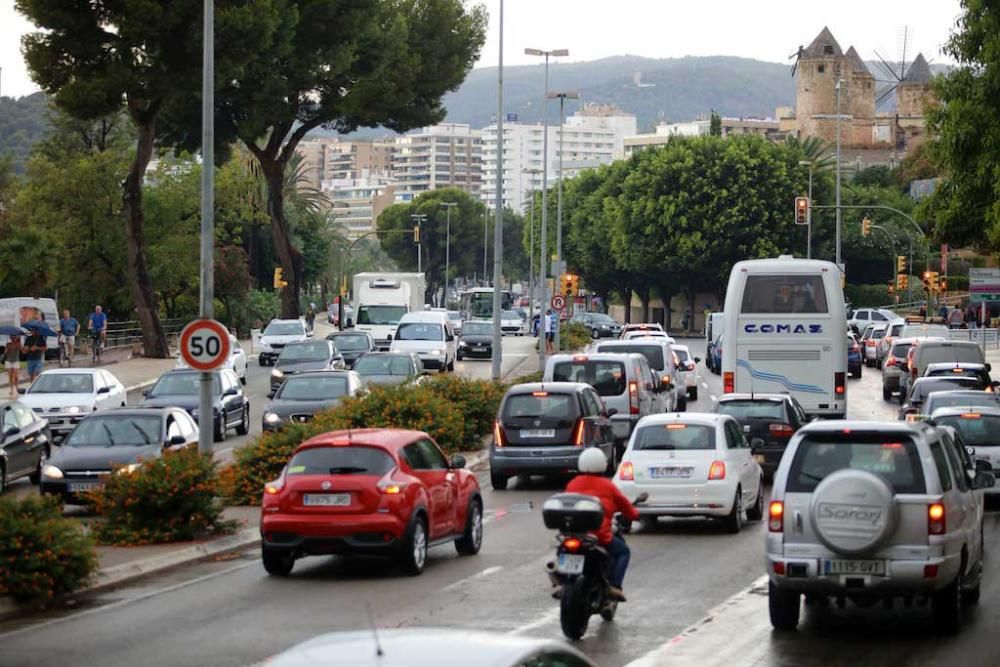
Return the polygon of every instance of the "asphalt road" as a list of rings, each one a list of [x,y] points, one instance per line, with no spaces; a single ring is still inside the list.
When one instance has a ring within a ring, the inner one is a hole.
[[[488,515],[483,550],[475,557],[458,557],[450,544],[433,549],[422,577],[404,576],[383,560],[315,558],[298,561],[290,579],[267,577],[254,551],[145,579],[128,587],[83,599],[76,608],[0,624],[0,663],[6,666],[79,664],[124,665],[243,665],[256,663],[297,642],[323,632],[367,627],[369,607],[380,627],[441,625],[560,638],[557,602],[551,599],[543,567],[554,551],[553,533],[543,527],[539,505],[562,486],[560,481],[515,482],[507,492],[492,492],[485,474],[479,474]],[[625,587],[629,598],[612,624],[595,617],[579,647],[601,665],[618,666],[647,656],[710,614],[720,622],[702,624],[695,639],[678,640],[688,651],[650,664],[802,665],[935,664],[960,656],[963,665],[998,664],[994,629],[999,630],[1000,574],[996,559],[988,561],[983,600],[967,628],[955,639],[942,640],[933,634],[926,610],[901,611],[820,609],[807,611],[799,634],[771,635],[764,596],[743,593],[763,575],[763,524],[751,522],[740,535],[727,535],[712,523],[699,520],[662,521],[654,531],[631,534],[632,561]],[[895,406],[881,401],[879,372],[866,368],[863,378],[849,384],[849,416],[862,419],[895,419]],[[690,410],[709,410],[721,391],[720,380],[699,365],[703,386]],[[1000,549],[1000,521],[991,513],[986,530],[987,549]],[[533,339],[505,339],[505,350],[518,355]],[[462,371],[488,374],[488,362],[468,362]],[[703,357],[703,343],[691,340],[692,354]]]

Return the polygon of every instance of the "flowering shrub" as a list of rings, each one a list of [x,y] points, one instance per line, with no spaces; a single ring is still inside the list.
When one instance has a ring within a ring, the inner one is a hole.
[[[60,503],[52,497],[29,496],[22,500],[7,496],[0,499],[0,596],[10,596],[19,601],[44,601],[78,589],[97,570],[98,564],[92,540],[81,532],[73,521],[63,518]]]
[[[462,448],[467,449],[478,449],[481,445],[481,438],[490,433],[506,388],[503,384],[490,380],[469,379],[450,374],[435,376],[423,385],[433,392],[451,403],[459,412],[463,419]]]
[[[110,475],[103,486],[88,495],[100,519],[93,526],[94,537],[102,544],[134,545],[191,540],[213,533],[232,532],[237,524],[222,519],[223,505],[218,499],[219,485],[217,464],[211,455],[202,455],[192,448],[165,452],[161,458],[145,462],[130,473],[120,468]]]
[[[234,450],[234,461],[231,474],[231,490],[229,494],[230,502],[241,505],[260,505],[264,484],[277,478],[297,446],[309,438],[322,432],[314,422],[304,424],[287,424],[281,431],[265,433],[241,448]]]

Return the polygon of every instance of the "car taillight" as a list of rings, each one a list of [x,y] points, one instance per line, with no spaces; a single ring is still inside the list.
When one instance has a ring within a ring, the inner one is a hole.
[[[889,356],[884,363],[885,368],[886,367],[896,366],[898,362],[896,358],[892,356]]]
[[[790,436],[794,433],[792,427],[786,424],[776,423],[769,424],[769,430],[771,434],[779,437]]]
[[[574,428],[573,439],[573,444],[576,446],[582,446],[584,443],[585,421],[583,418],[578,419]]]
[[[638,385],[637,381],[630,381],[628,386],[629,396],[629,406],[630,414],[639,414],[639,408]]]
[[[495,420],[494,425],[494,441],[495,447],[501,448],[506,445],[504,432],[499,420]]]
[[[621,464],[619,471],[619,479],[626,481],[634,481],[634,465],[630,462],[626,461]]]
[[[770,532],[783,532],[783,501],[771,501],[769,507],[769,521],[768,523]]]
[[[726,475],[725,462],[716,460],[718,461],[713,461],[709,469],[708,480],[724,480]]]
[[[928,535],[943,535],[946,531],[946,514],[944,505],[941,503],[933,503],[928,506]]]
[[[734,393],[734,372],[724,372],[724,393]]]
[[[568,551],[572,551],[574,552],[578,550],[582,544],[580,539],[574,537],[570,537],[563,540],[562,547]]]
[[[265,495],[276,495],[280,493],[283,488],[283,479],[279,479],[274,481],[266,483],[265,488]]]
[[[842,372],[837,372],[834,374],[835,388],[835,394],[839,396],[843,396],[846,392],[846,373]]]
[[[381,493],[388,495],[399,495],[406,487],[406,483],[397,481],[392,479],[382,479],[376,486]]]

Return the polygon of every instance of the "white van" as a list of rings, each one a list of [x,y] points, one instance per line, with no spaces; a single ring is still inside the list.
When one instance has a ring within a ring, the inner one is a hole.
[[[404,314],[400,320],[390,346],[390,352],[412,352],[417,354],[426,368],[437,368],[442,372],[454,370],[457,346],[456,338],[452,329],[448,313],[443,311],[419,311]]]
[[[52,298],[11,297],[0,299],[0,325],[7,326],[20,326],[24,323],[35,320],[45,320],[53,330],[58,330],[59,315],[56,303]],[[46,356],[50,358],[58,356],[58,338],[50,337],[46,340],[47,350]],[[4,350],[10,337],[3,335],[0,339],[0,353]]]

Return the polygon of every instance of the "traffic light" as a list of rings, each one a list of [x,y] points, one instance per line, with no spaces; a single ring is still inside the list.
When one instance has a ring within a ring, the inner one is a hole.
[[[894,282],[890,280],[887,284],[887,290],[889,295],[893,295],[894,293],[894,286],[895,288]]]
[[[863,238],[871,235],[872,224],[871,220],[866,216],[862,221],[862,225],[861,229]]]
[[[947,278],[945,277],[941,277],[939,281],[939,291],[943,293],[947,291]]]
[[[580,281],[579,276],[575,274],[568,274],[569,282],[569,292],[568,296],[575,297],[579,293],[580,285],[579,286]]]
[[[929,274],[929,280],[932,291],[937,291],[939,286],[939,273],[932,270]]]
[[[560,277],[560,293],[564,295],[569,295],[571,288],[571,274],[562,274]]]
[[[906,256],[897,256],[897,260],[896,264],[897,268],[897,273],[900,274],[906,273],[907,267],[907,260]]]
[[[931,278],[931,272],[925,271],[922,275],[922,280],[923,286],[925,291],[931,291],[932,287]]]
[[[897,290],[902,291],[908,289],[908,274],[902,273],[896,275],[896,284]]]
[[[413,229],[413,242],[419,245],[420,241],[420,226],[418,223]]]
[[[287,281],[283,280],[283,267],[277,267],[274,269],[273,280],[273,288],[278,289],[283,288],[287,286]]]
[[[795,197],[795,223],[801,225],[809,224],[809,216],[810,202],[808,197]]]

